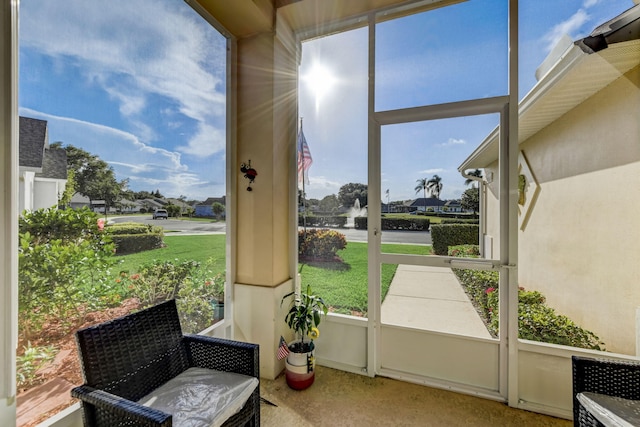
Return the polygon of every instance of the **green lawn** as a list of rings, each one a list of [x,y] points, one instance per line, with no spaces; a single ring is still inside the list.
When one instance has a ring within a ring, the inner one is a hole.
[[[214,260],[214,268],[221,272],[225,270],[225,234],[217,234],[215,235],[177,236],[165,236],[164,241],[167,246],[164,248],[128,255],[115,257],[122,263],[117,266],[119,270],[131,273],[137,272],[139,266],[154,260],[162,261],[177,260],[180,262],[190,260],[194,260],[202,263],[211,258]]]
[[[348,314],[367,314],[367,243],[349,242],[346,248],[338,253],[344,262],[331,262],[301,263],[299,267],[303,286],[310,284],[315,292],[324,298],[333,311]],[[204,235],[200,236],[165,236],[164,240],[167,247],[135,254],[115,257],[122,263],[118,265],[118,270],[133,273],[138,271],[139,266],[154,260],[163,261],[176,260],[180,262],[190,260],[204,262],[210,258],[214,259],[214,269],[222,273],[225,268],[225,235]],[[431,246],[395,244],[382,244],[382,251],[388,253],[420,254],[425,255],[431,253]],[[382,265],[382,295],[383,299],[386,294],[397,267],[396,265]]]
[[[347,247],[337,253],[344,262],[328,262],[300,263],[299,267],[303,287],[310,285],[315,293],[321,296],[334,312],[346,314],[361,314],[366,315],[368,303],[367,280],[367,243],[348,242]],[[426,255],[431,253],[431,246],[395,244],[382,244],[382,251],[388,253],[418,254]],[[386,264],[382,266],[381,293],[383,301],[387,293],[396,270],[397,265]]]

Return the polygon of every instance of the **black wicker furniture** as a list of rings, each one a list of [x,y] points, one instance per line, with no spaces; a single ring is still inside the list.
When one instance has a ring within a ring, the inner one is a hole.
[[[640,426],[640,362],[602,359],[572,356],[573,376],[573,398],[574,426]]]
[[[235,390],[239,390],[247,384],[251,383],[252,390],[241,392],[250,395],[245,404],[235,402],[240,410],[225,420],[216,420],[215,425],[224,422],[222,426],[260,426],[260,416],[259,373],[259,345],[195,335],[183,335],[180,324],[175,301],[170,300],[150,308],[98,325],[77,331],[76,337],[85,384],[71,390],[72,396],[82,400],[84,426],[151,426],[200,425],[197,414],[184,423],[184,412],[176,411],[181,417],[138,403],[141,399],[166,387],[166,383],[184,378],[186,371],[209,372],[198,368],[205,368],[216,374],[239,378],[244,382],[236,384]],[[198,388],[196,393],[189,389],[190,397],[182,400],[190,404],[203,397]],[[200,402],[209,409],[215,406],[215,402]],[[208,395],[219,396],[218,390]],[[227,395],[221,400],[227,400]]]

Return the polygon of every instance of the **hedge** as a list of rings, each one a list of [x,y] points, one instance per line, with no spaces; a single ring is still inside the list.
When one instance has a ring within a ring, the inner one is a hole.
[[[447,255],[449,246],[464,245],[470,244],[475,245],[479,244],[479,225],[473,224],[436,224],[431,229],[431,233],[433,250],[436,255]]]
[[[341,228],[345,227],[347,220],[347,216],[316,216],[312,215],[305,218],[301,215],[299,215],[298,220],[299,227],[305,225],[309,227],[334,227]]]
[[[135,253],[164,247],[163,236],[163,228],[158,226],[133,223],[121,223],[119,224],[108,225],[105,229],[110,236],[116,247],[116,254],[121,255]]]
[[[416,217],[411,219],[401,218],[381,218],[381,226],[382,230],[398,230],[421,231],[428,231],[430,227],[430,218],[420,218]],[[354,220],[354,225],[356,229],[367,229],[368,219],[367,217],[356,217]]]

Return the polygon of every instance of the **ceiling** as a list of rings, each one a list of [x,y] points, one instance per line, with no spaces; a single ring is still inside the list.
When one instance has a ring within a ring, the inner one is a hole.
[[[340,21],[354,20],[373,11],[382,12],[381,19],[388,19],[417,12],[439,7],[448,4],[457,3],[464,0],[232,0],[184,0],[196,9],[202,9],[210,15],[232,35],[238,38],[244,38],[260,33],[273,31],[275,10],[277,10],[278,18],[286,20],[292,30],[299,33],[306,32],[316,35],[327,33],[332,25]]]

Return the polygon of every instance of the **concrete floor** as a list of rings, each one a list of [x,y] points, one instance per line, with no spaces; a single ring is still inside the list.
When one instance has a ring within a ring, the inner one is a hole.
[[[262,403],[261,408],[261,427],[293,426],[297,427],[312,426],[464,426],[571,427],[573,422],[512,408],[502,403],[456,393],[379,377],[371,378],[323,367],[317,367],[315,383],[305,391],[294,391],[287,386],[283,374],[275,380],[261,380],[261,396],[278,406]]]

